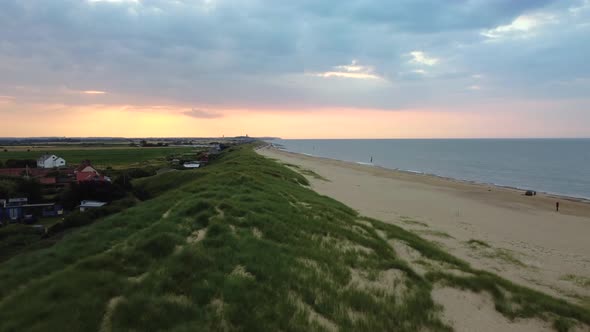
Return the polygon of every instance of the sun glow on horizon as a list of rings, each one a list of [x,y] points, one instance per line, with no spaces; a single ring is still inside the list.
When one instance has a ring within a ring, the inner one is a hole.
[[[550,127],[543,119],[533,119],[530,113],[515,114],[509,109],[492,113],[483,111],[432,109],[407,109],[393,110],[342,108],[330,108],[295,110],[275,109],[201,109],[178,106],[161,106],[147,107],[128,105],[101,105],[69,106],[57,105],[19,105],[34,121],[22,123],[22,114],[13,112],[0,112],[0,122],[17,124],[2,130],[2,135],[13,137],[48,136],[62,135],[79,137],[102,136],[143,137],[147,136],[170,137],[210,137],[250,135],[255,136],[272,136],[286,138],[443,138],[546,137],[546,131],[533,129]],[[559,137],[561,128],[553,120],[549,119],[554,129],[553,137]],[[584,128],[570,128],[572,135],[583,136]],[[524,121],[534,125],[524,131],[521,125]],[[0,109],[15,106],[0,103]],[[518,104],[510,107],[517,108],[523,106]]]
[[[105,91],[93,90],[84,90],[86,91],[81,91],[81,93],[91,95],[102,95],[107,93]]]

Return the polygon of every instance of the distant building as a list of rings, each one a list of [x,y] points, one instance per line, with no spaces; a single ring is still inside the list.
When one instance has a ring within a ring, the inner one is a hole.
[[[27,198],[12,198],[4,201],[4,213],[7,219],[12,222],[16,222],[22,218],[24,214],[24,210],[23,206],[27,204],[28,200]]]
[[[87,210],[92,209],[99,208],[107,204],[106,202],[95,201],[89,200],[85,200],[80,202],[80,212],[84,212]]]
[[[198,168],[200,167],[200,163],[194,162],[187,162],[183,164],[183,167],[186,168],[191,169]]]
[[[98,174],[98,172],[92,165],[90,160],[84,160],[74,171],[74,173],[85,172],[93,172]]]
[[[44,155],[40,157],[37,161],[37,167],[42,168],[48,168],[65,167],[66,165],[66,161],[62,158],[52,154],[53,155]]]
[[[92,165],[89,160],[84,160],[74,171],[75,176],[78,183],[87,182],[111,182],[110,178],[100,174]]]
[[[57,184],[57,178],[55,177],[46,177],[44,178],[40,178],[39,181],[42,185],[53,185]]]

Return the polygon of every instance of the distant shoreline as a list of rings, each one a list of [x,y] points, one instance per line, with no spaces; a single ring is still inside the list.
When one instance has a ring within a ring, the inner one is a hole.
[[[363,162],[343,160],[304,153],[300,153],[287,150],[286,148],[280,147],[275,144],[270,143],[271,148],[279,151],[296,155],[329,160],[378,169],[386,171],[397,172],[412,176],[420,176],[433,178],[445,181],[470,185],[490,187],[514,191],[523,193],[528,190],[532,190],[539,194],[559,200],[562,200],[587,204],[590,204],[590,197],[583,197],[573,196],[565,194],[552,192],[542,191],[530,188],[521,188],[513,186],[482,182],[455,178],[417,171],[408,170],[396,168],[390,168]]]

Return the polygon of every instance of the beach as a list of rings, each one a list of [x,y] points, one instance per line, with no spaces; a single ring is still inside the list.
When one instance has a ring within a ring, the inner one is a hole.
[[[584,306],[590,306],[590,204],[585,200],[539,193],[535,196],[525,196],[522,190],[466,182],[426,175],[392,170],[366,165],[292,153],[269,147],[257,150],[260,154],[278,161],[307,176],[313,189],[319,193],[333,198],[355,209],[362,215],[400,226],[436,243],[452,254],[468,262],[475,268],[493,272],[511,281]],[[556,212],[556,202],[560,202],[560,210]]]

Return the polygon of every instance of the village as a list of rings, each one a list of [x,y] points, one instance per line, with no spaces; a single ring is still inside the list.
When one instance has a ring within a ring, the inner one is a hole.
[[[224,147],[220,145],[213,145],[197,154],[194,160],[172,155],[166,156],[166,165],[161,165],[157,168],[151,167],[124,169],[113,169],[101,170],[93,165],[92,161],[87,159],[73,165],[58,154],[43,154],[35,160],[10,160],[6,162],[6,168],[0,168],[0,180],[11,181],[22,187],[12,191],[0,189],[0,227],[12,224],[23,224],[40,233],[44,234],[57,224],[62,223],[66,215],[74,213],[81,214],[107,206],[113,202],[130,196],[131,184],[131,179],[149,176],[169,171],[194,169],[202,167],[208,163],[210,156],[219,153]]]

